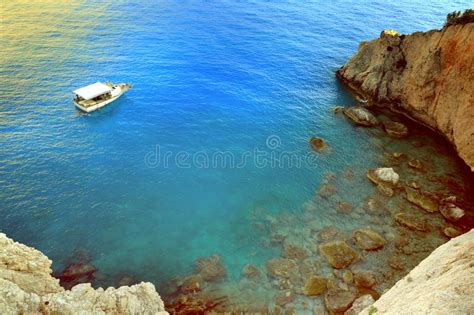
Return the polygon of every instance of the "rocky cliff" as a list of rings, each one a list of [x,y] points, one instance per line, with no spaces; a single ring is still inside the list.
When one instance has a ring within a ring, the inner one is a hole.
[[[406,276],[402,279],[371,306],[366,308],[361,314],[474,314],[474,230],[451,240],[438,248],[425,259]]]
[[[455,147],[460,156],[474,172],[474,23],[471,15],[469,20],[459,24],[447,25],[441,30],[434,30],[426,32],[418,32],[408,35],[400,35],[394,31],[385,31],[381,33],[380,38],[361,43],[357,52],[342,68],[337,71],[337,76],[357,93],[367,99],[369,103],[389,107],[394,110],[402,112],[443,134]]]
[[[5,234],[0,233],[0,314],[156,314],[165,315],[164,304],[154,287],[151,283],[142,283],[128,287],[124,286],[119,288],[93,289],[90,284],[80,284],[75,286],[70,290],[65,290],[59,285],[59,281],[51,276],[51,261],[41,252],[7,238]]]

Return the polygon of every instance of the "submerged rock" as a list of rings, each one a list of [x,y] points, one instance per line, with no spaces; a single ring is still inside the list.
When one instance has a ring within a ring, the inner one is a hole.
[[[448,220],[452,222],[455,222],[461,219],[465,214],[464,210],[451,203],[446,203],[448,204],[444,204],[440,207],[440,211],[443,216],[444,217]]]
[[[422,219],[416,216],[405,213],[398,213],[394,216],[394,220],[399,224],[412,230],[421,231],[423,232],[427,231],[426,222]]]
[[[459,229],[455,227],[451,226],[449,226],[443,229],[443,234],[448,237],[450,238],[454,238],[463,234],[463,232]]]
[[[333,195],[337,192],[337,189],[335,185],[328,183],[324,183],[322,184],[321,184],[318,191],[318,195],[323,198],[327,198]]]
[[[195,269],[197,274],[201,275],[204,281],[215,281],[222,278],[226,275],[226,271],[221,261],[221,257],[215,253],[214,255],[197,259],[195,263]]]
[[[191,275],[183,279],[183,283],[179,286],[179,290],[184,293],[194,293],[200,291],[202,287],[203,278],[199,275]]]
[[[349,266],[352,262],[358,258],[358,253],[354,250],[343,241],[334,241],[330,242],[324,243],[319,246],[320,252],[326,259],[330,265],[334,268],[341,269]]]
[[[395,138],[405,138],[409,135],[408,129],[404,124],[397,122],[389,121],[383,123],[384,128],[388,135]]]
[[[393,187],[397,185],[399,181],[399,175],[392,169],[394,168],[378,168],[376,169],[369,169],[367,173],[367,177],[374,183],[376,184],[389,185]]]
[[[381,235],[374,231],[370,229],[361,229],[353,231],[352,238],[356,245],[362,249],[367,250],[374,250],[382,248],[385,244],[385,239]]]
[[[326,293],[324,297],[325,305],[327,309],[330,313],[342,313],[349,309],[356,298],[357,297],[356,293],[352,290],[345,290],[338,288],[332,288],[334,289],[329,289]]]
[[[93,265],[89,264],[71,264],[61,272],[58,277],[62,286],[67,289],[69,289],[76,285],[76,284],[90,282],[94,279],[94,274],[97,270]]]
[[[268,275],[273,277],[280,278],[290,278],[297,270],[297,265],[295,261],[291,259],[285,258],[274,258],[267,261],[266,266],[267,271]]]
[[[377,279],[374,273],[370,271],[359,270],[355,270],[357,271],[354,271],[354,281],[357,287],[369,288],[369,289],[374,287],[377,283]]]
[[[282,306],[291,302],[295,299],[295,295],[292,290],[288,290],[282,292],[277,295],[275,301],[276,305]]]
[[[302,247],[290,242],[284,242],[283,247],[283,256],[287,258],[294,259],[302,259],[308,256],[308,252]]]
[[[378,125],[378,121],[374,115],[365,108],[361,106],[353,106],[351,107],[345,108],[343,109],[343,113],[355,123],[355,124],[363,126],[372,127]]]
[[[308,278],[304,284],[303,293],[308,296],[314,296],[322,294],[326,289],[327,285],[327,279],[319,276],[313,275]]]
[[[338,201],[337,200],[336,205],[337,212],[344,214],[349,214],[352,210],[353,206],[349,202],[343,201]]]
[[[253,265],[248,263],[242,268],[241,275],[246,278],[255,278],[260,276],[260,270],[256,267]]]
[[[439,210],[438,203],[430,194],[423,192],[419,190],[408,187],[406,189],[406,196],[407,200],[423,209],[428,212],[431,213],[436,212]]]
[[[409,160],[408,163],[409,167],[410,167],[417,170],[422,170],[424,169],[424,165],[423,164],[420,160],[416,159],[411,159],[413,160]]]
[[[309,141],[311,147],[314,151],[319,152],[325,149],[326,149],[327,146],[324,140],[320,138],[315,137],[311,137]]]
[[[350,309],[345,312],[344,315],[357,315],[361,312],[366,308],[373,304],[375,301],[373,297],[369,294],[366,294],[356,299],[353,303]]]

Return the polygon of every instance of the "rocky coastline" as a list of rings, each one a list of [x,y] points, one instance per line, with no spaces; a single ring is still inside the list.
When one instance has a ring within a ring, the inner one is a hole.
[[[474,54],[474,14],[467,9],[460,23],[447,21],[443,29],[402,35],[393,30],[384,30],[378,39],[360,43],[358,51],[348,62],[337,71],[337,76],[357,94],[367,101],[367,105],[386,107],[394,111],[402,113],[444,135],[454,146],[462,159],[474,172]]]
[[[311,199],[304,203],[298,212],[269,213],[260,209],[248,220],[266,236],[262,246],[276,248],[278,253],[260,265],[244,264],[238,281],[229,281],[223,258],[217,254],[197,259],[192,272],[170,282],[166,306],[152,283],[138,283],[125,277],[119,281],[120,288],[93,289],[90,283],[97,271],[88,256],[79,253],[55,278],[51,275],[51,261],[39,251],[13,241],[4,234],[0,234],[0,311],[9,314],[70,314],[83,313],[106,314],[203,314],[207,313],[290,314],[400,314],[400,310],[411,314],[469,313],[473,311],[474,211],[472,196],[473,186],[432,157],[443,149],[430,147],[416,138],[416,128],[395,114],[384,112],[387,108],[397,113],[401,112],[444,135],[455,147],[459,155],[470,168],[474,170],[474,126],[473,79],[474,23],[448,24],[441,30],[402,36],[393,31],[384,31],[379,39],[362,44],[354,57],[337,72],[338,77],[367,102],[361,105],[334,107],[335,119],[346,119],[362,132],[371,133],[371,147],[378,148],[379,164],[367,170],[345,169],[326,173]],[[352,186],[367,185],[374,190],[359,203],[349,202]],[[308,149],[315,154],[328,154],[330,144],[319,138],[309,137]],[[344,223],[340,226],[322,224],[319,217],[337,217]]]
[[[0,233],[0,313],[5,314],[128,314],[150,314],[165,315],[169,313],[164,310],[164,303],[152,284],[143,282],[135,285],[116,288],[99,289],[93,289],[90,283],[82,283],[74,285],[70,290],[66,290],[59,284],[59,280],[53,277],[51,267],[52,261],[39,251],[9,239],[5,234]]]

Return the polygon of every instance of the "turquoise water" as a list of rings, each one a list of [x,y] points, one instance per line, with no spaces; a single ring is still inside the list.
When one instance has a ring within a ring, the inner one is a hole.
[[[98,270],[97,285],[115,284],[122,274],[153,282],[163,289],[171,278],[191,272],[196,258],[217,253],[221,255],[230,279],[238,279],[242,266],[249,261],[257,265],[280,253],[278,247],[265,245],[269,231],[255,228],[252,219],[257,214],[299,213],[329,172],[338,172],[350,167],[357,181],[342,189],[350,203],[358,204],[374,189],[364,178],[365,169],[380,165],[380,152],[372,131],[355,128],[329,110],[335,105],[350,105],[356,102],[335,79],[334,73],[355,51],[360,41],[377,37],[382,29],[393,28],[403,33],[441,27],[447,13],[469,7],[469,1],[434,1],[428,6],[422,1],[393,2],[302,1],[280,2],[242,1],[206,1],[120,2],[112,4],[81,1],[35,3],[10,1],[1,3],[0,72],[0,229],[16,240],[38,248],[53,259],[55,271],[63,269],[65,259],[77,249],[86,249]],[[79,113],[71,103],[71,90],[98,81],[132,82],[134,87],[121,99],[101,111],[91,114]],[[204,167],[196,156],[212,156],[218,152],[228,152],[239,162],[247,151],[250,157],[241,167],[225,165]],[[257,150],[265,153],[268,161],[283,160],[282,151],[305,161],[301,164],[263,165],[253,161]],[[317,218],[321,226],[332,224],[348,230],[359,224],[353,220],[323,213]],[[325,139],[329,147],[325,153],[313,154],[307,145],[311,135]],[[168,151],[172,156],[170,164],[154,163],[158,145],[161,155]],[[459,170],[459,162],[444,156],[446,170]],[[180,151],[190,156],[180,165],[172,161]]]

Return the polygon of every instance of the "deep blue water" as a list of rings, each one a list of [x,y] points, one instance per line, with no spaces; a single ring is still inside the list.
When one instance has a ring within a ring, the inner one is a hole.
[[[82,1],[43,4],[9,1],[1,3],[0,75],[0,229],[11,237],[41,250],[55,261],[55,268],[60,269],[65,258],[79,247],[91,253],[94,263],[105,276],[125,272],[160,285],[173,276],[189,272],[196,257],[220,253],[231,277],[236,277],[245,262],[261,263],[275,253],[275,249],[259,246],[263,236],[247,222],[254,212],[298,211],[313,195],[325,172],[351,167],[356,173],[376,164],[377,157],[371,153],[369,138],[342,119],[336,119],[329,109],[336,104],[350,105],[356,101],[335,80],[334,72],[355,52],[360,41],[377,37],[384,28],[393,28],[403,33],[441,27],[447,13],[469,7],[469,1],[409,1],[388,3],[384,1],[160,1],[101,3]],[[287,165],[280,167],[263,166],[249,161],[242,167],[180,167],[173,162],[167,166],[146,164],[146,157],[159,146],[161,152],[186,152],[195,157],[198,151],[211,156],[217,152],[230,152],[238,161],[245,151],[254,154],[256,149],[267,153],[286,151],[301,157],[309,154],[308,139],[312,136],[322,137],[329,145],[329,151],[298,167]],[[82,114],[72,106],[71,91],[94,81],[132,82],[134,86],[121,100],[94,114]],[[370,186],[362,179],[365,185],[353,186],[352,196],[356,202]],[[320,220],[342,224],[341,219],[326,217]]]

